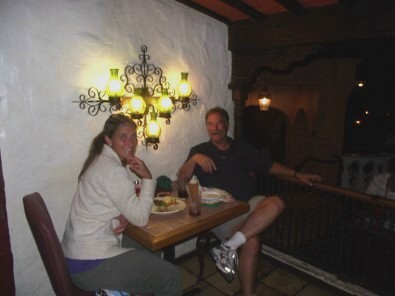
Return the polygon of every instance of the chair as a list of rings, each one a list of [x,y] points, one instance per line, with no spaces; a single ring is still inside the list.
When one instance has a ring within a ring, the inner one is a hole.
[[[41,195],[37,192],[25,196],[23,199],[24,208],[27,219],[48,275],[50,279],[52,287],[56,295],[61,296],[87,296],[104,295],[102,289],[98,289],[97,291],[84,291],[73,285],[70,275],[68,271],[63,251],[58,237],[55,230],[49,213],[45,203]],[[154,294],[131,293],[130,296],[149,296]],[[114,292],[112,291],[106,290],[109,292]]]
[[[73,285],[67,267],[63,251],[58,237],[55,231],[50,215],[43,199],[40,194],[36,192],[25,196],[23,199],[24,208],[27,220],[29,224],[48,275],[53,289],[56,295],[61,296],[95,296],[95,291],[84,291]]]

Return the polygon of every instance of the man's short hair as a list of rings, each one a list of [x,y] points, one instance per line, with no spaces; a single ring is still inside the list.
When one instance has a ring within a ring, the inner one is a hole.
[[[227,127],[229,127],[229,115],[227,111],[224,108],[217,106],[208,110],[205,117],[206,124],[207,122],[208,116],[212,114],[216,113],[220,114],[223,118]]]

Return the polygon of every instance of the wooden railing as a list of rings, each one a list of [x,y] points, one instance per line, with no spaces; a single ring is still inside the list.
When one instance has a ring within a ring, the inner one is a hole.
[[[394,275],[395,267],[395,202],[388,200],[330,186],[319,184],[312,186],[305,185],[294,179],[271,176],[265,176],[260,179],[259,190],[266,195],[280,195],[286,203],[286,207],[280,218],[263,234],[263,244],[327,272],[335,275],[342,281],[350,282],[380,295],[395,295]]]

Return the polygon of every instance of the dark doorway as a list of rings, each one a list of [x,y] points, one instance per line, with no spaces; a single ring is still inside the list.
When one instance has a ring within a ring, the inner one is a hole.
[[[283,163],[285,156],[286,123],[286,115],[281,111],[274,108],[270,108],[266,111],[260,111],[258,106],[249,106],[244,108],[242,127],[243,139],[248,142],[261,151],[268,154],[275,161]]]

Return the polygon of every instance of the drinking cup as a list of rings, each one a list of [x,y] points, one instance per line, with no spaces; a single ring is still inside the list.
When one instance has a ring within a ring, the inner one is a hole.
[[[172,181],[171,184],[171,196],[174,197],[178,197],[178,186],[177,181]]]
[[[177,180],[177,185],[178,197],[183,198],[184,198],[188,197],[187,188],[188,180],[185,178],[178,177]]]

